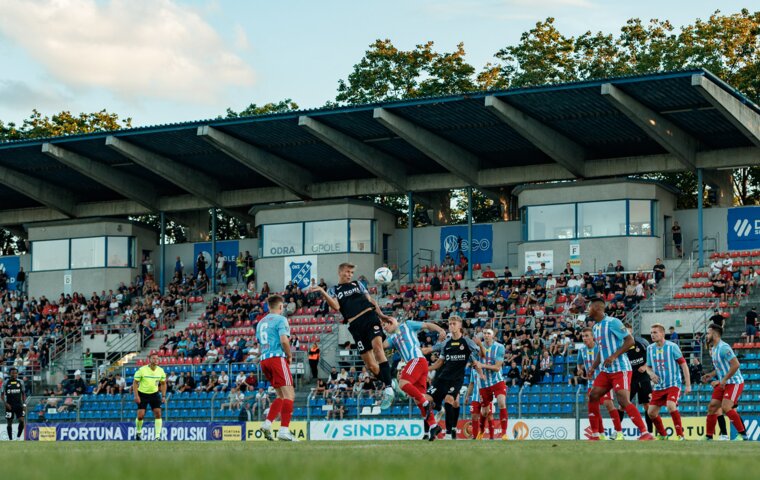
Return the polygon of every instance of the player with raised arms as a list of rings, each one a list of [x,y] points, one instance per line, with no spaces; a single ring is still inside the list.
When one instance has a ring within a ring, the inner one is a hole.
[[[310,288],[309,292],[319,292],[332,309],[340,311],[356,344],[361,357],[367,369],[375,375],[384,385],[381,409],[388,409],[392,404],[395,394],[392,385],[392,378],[390,366],[385,354],[384,347],[385,334],[380,321],[387,321],[391,318],[384,314],[361,282],[353,280],[355,265],[345,262],[338,266],[339,283],[326,291],[318,286]]]

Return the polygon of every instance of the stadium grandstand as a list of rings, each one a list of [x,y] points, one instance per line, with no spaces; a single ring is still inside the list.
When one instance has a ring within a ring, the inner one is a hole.
[[[419,419],[418,407],[399,389],[391,409],[380,409],[381,384],[366,370],[341,315],[309,287],[335,285],[339,263],[355,263],[356,274],[387,316],[445,324],[451,315],[463,317],[468,336],[479,339],[488,328],[506,348],[502,372],[508,383],[507,405],[511,419],[567,420],[574,426],[567,438],[583,438],[587,388],[576,370],[582,329],[593,324],[585,313],[591,300],[604,299],[607,314],[629,324],[635,337],[649,338],[650,326],[662,323],[687,357],[694,389],[679,402],[684,416],[705,417],[713,388],[699,378],[713,367],[703,340],[710,324],[720,322],[739,357],[747,385],[739,410],[744,414],[760,413],[760,341],[747,326],[760,299],[757,287],[760,252],[760,207],[733,207],[731,169],[760,164],[760,108],[705,69],[224,120],[213,120],[0,144],[0,224],[28,242],[30,254],[2,257],[3,311],[0,315],[0,353],[4,375],[14,366],[26,384],[28,429],[85,422],[132,422],[136,411],[129,390],[135,373],[155,353],[168,376],[168,399],[162,407],[164,421],[246,422],[263,420],[275,394],[262,372],[255,332],[270,295],[283,295],[295,354],[291,369],[296,389],[295,421]],[[508,186],[517,218],[491,224],[473,224],[471,194],[467,224],[397,228],[397,213],[366,200],[377,195],[406,194],[410,215],[420,203],[437,219],[441,192],[474,188],[502,203]],[[708,208],[677,209],[678,190],[666,183],[641,178],[642,174],[694,171],[700,195],[708,188],[716,201]],[[250,233],[237,241],[216,239],[217,210],[241,219]],[[192,243],[166,244],[166,219],[187,226]],[[160,214],[160,232],[128,220],[128,216]],[[376,284],[373,272],[385,264],[393,271],[393,282]],[[459,407],[466,424],[470,407],[462,392]],[[430,347],[439,340],[422,332],[419,343]],[[401,357],[390,358],[394,374],[401,369]]]

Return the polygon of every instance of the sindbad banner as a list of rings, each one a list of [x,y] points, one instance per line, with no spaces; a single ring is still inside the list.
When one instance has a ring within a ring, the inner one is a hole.
[[[576,440],[575,419],[510,419],[508,423],[507,436],[508,440]],[[459,420],[457,426],[457,439],[473,439],[471,420]],[[499,419],[497,418],[492,421],[495,439],[501,439],[503,435]],[[482,438],[490,438],[490,429],[487,425]],[[441,421],[440,426],[445,429],[445,422]]]
[[[26,440],[33,441],[128,441],[134,439],[136,430],[134,422],[92,423],[71,422],[73,423],[42,424],[42,423],[26,425]],[[165,441],[242,441],[244,424],[240,422],[164,422],[160,438]],[[152,422],[143,424],[141,435],[143,439],[150,440],[155,439],[155,431]]]

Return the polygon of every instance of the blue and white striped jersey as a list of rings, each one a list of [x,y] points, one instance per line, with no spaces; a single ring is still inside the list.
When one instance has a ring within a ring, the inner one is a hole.
[[[409,362],[416,358],[424,357],[421,348],[417,334],[422,328],[424,322],[409,320],[399,325],[397,332],[389,336],[387,340],[390,346],[399,352],[404,362]]]
[[[683,382],[679,360],[684,358],[680,349],[675,343],[669,341],[665,341],[662,347],[654,343],[649,345],[647,349],[647,364],[659,378],[661,382],[652,385],[653,390],[664,390],[673,387],[681,388]]]
[[[472,367],[470,375],[470,382],[473,386],[473,387],[470,399],[469,398],[470,403],[475,402],[481,402],[481,397],[479,391],[483,386],[482,381],[479,376],[477,371]]]
[[[613,355],[617,350],[621,348],[626,337],[630,336],[623,324],[619,319],[605,315],[601,321],[593,326],[593,332],[596,344],[598,345],[600,356],[600,371],[608,373],[614,373],[624,371],[632,371],[630,360],[626,354],[621,355],[608,367],[604,366],[604,361]]]
[[[578,349],[577,357],[577,361],[578,365],[583,365],[587,377],[592,368],[597,352],[598,348],[595,344],[592,348],[587,347],[584,343]],[[594,372],[593,378],[589,378],[589,388],[591,388],[591,385],[598,375],[599,369]]]
[[[256,328],[256,336],[259,343],[261,351],[260,360],[276,357],[287,357],[280,343],[280,335],[290,336],[289,324],[287,320],[284,316],[270,313],[260,320]]]
[[[717,373],[716,380],[720,380],[727,374],[730,369],[730,361],[737,357],[731,347],[725,342],[721,340],[716,346],[712,348],[710,352],[713,364]],[[744,379],[739,368],[734,375],[726,382],[729,384],[739,384],[744,383]]]
[[[493,345],[488,346],[484,344],[485,354],[482,363],[486,365],[495,365],[498,361],[504,362],[505,349],[504,345],[494,341]],[[486,378],[482,383],[482,387],[489,387],[504,381],[501,369],[497,371],[483,369],[483,372]]]

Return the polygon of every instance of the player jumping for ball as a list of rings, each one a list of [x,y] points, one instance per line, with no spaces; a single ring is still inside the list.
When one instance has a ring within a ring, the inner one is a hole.
[[[384,385],[382,401],[380,407],[384,410],[389,408],[393,402],[395,394],[392,385],[392,378],[390,365],[386,357],[383,344],[385,339],[385,334],[380,321],[389,321],[390,317],[382,313],[378,305],[361,282],[352,279],[354,273],[355,265],[348,263],[343,263],[338,266],[339,283],[326,291],[318,286],[312,287],[309,292],[319,292],[332,309],[340,311],[356,344],[364,364]]]

